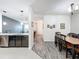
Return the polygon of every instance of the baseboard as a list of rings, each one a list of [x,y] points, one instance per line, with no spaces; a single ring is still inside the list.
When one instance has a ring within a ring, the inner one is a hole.
[[[46,42],[55,42],[53,41],[43,41]]]

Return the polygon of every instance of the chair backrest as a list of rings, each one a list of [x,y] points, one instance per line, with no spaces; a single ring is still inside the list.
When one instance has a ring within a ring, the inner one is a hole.
[[[68,33],[68,35],[66,35],[74,38],[78,38],[78,35],[75,33]]]
[[[77,34],[77,38],[79,39],[79,34]]]
[[[55,35],[57,35],[61,34],[61,32],[55,32]]]

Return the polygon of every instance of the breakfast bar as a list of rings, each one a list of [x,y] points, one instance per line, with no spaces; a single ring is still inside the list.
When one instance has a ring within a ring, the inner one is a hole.
[[[28,41],[29,37],[29,34],[27,33],[0,33],[0,47],[28,47],[28,43],[29,39]]]

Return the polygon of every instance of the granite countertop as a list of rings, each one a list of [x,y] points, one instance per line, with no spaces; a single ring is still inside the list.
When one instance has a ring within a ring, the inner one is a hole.
[[[0,33],[0,35],[29,35],[29,33]]]

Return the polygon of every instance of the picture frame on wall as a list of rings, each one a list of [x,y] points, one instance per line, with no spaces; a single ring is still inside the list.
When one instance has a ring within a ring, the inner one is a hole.
[[[55,25],[48,25],[47,23],[47,28],[52,29],[56,27]]]
[[[53,27],[49,25],[47,25],[47,28],[52,29]]]
[[[51,29],[54,27],[50,26],[50,30]]]
[[[50,28],[50,25],[47,25],[47,28]]]
[[[53,29],[54,28],[57,26],[53,25]]]
[[[60,29],[65,29],[65,23],[60,23]]]

